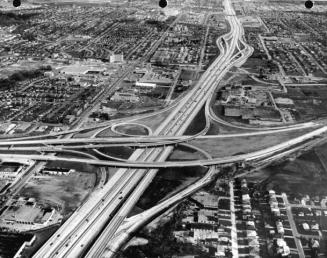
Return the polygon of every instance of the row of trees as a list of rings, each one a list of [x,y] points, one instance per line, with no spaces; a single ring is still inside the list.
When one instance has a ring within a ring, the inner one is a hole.
[[[52,69],[50,65],[45,65],[47,66],[41,66],[43,67],[33,70],[27,70],[17,71],[7,78],[0,79],[0,90],[7,90],[15,86],[17,82],[26,80],[36,78],[42,75],[46,71],[48,71]]]
[[[8,26],[22,24],[26,23],[30,18],[36,15],[37,14],[20,14],[8,12],[0,12],[0,26]]]

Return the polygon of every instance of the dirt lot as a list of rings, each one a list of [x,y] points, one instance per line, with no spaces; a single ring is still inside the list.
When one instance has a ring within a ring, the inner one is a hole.
[[[27,183],[27,185],[21,190],[20,195],[25,196],[32,197],[36,198],[38,202],[45,204],[53,205],[61,207],[62,211],[61,211],[64,216],[68,215],[76,209],[84,200],[87,196],[92,190],[95,184],[96,178],[95,174],[83,173],[76,172],[66,176],[44,176],[35,178]]]

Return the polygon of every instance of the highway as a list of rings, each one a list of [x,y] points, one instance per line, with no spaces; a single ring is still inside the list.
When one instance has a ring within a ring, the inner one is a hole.
[[[279,144],[260,150],[244,154],[236,155],[228,157],[216,158],[200,160],[180,161],[161,161],[157,160],[151,161],[138,160],[133,157],[124,161],[125,162],[119,161],[100,160],[80,158],[69,158],[44,155],[34,155],[12,154],[0,154],[0,159],[5,160],[26,160],[31,159],[41,161],[66,161],[96,165],[103,166],[121,167],[128,168],[156,168],[179,167],[209,166],[211,165],[228,164],[238,162],[246,162],[263,159],[291,148],[295,148],[300,144],[305,143],[306,141],[314,139],[316,137],[320,137],[327,133],[327,126],[326,126],[300,136]],[[162,148],[151,148],[146,150],[139,149],[132,154],[144,151],[144,152],[148,152],[151,150],[159,150]],[[171,146],[167,146],[164,150],[174,148]]]
[[[273,134],[318,127],[323,125],[315,122],[308,122],[295,125],[291,125],[284,128],[281,128],[268,130],[253,132],[239,133],[229,134],[207,135],[202,135],[203,133],[195,135],[181,135],[177,136],[171,135],[160,135],[124,137],[118,137],[84,138],[68,138],[48,139],[26,140],[6,140],[0,141],[0,146],[8,146],[8,147],[29,145],[31,148],[36,146],[43,145],[53,146],[60,145],[64,146],[68,148],[73,146],[73,145],[80,144],[81,147],[86,144],[115,144],[123,146],[134,146],[134,144],[143,143],[147,146],[149,146],[145,144],[155,143],[159,145],[174,144],[178,142],[186,142],[195,139],[214,139],[223,138],[248,137],[253,136]]]
[[[127,146],[152,147],[144,149],[137,149],[128,160],[116,161],[97,160],[93,158],[68,158],[45,155],[34,155],[0,154],[0,159],[31,159],[42,162],[52,160],[78,162],[103,166],[113,166],[122,167],[108,182],[93,192],[83,205],[76,210],[72,215],[38,251],[34,257],[89,257],[113,256],[128,237],[128,232],[133,232],[150,218],[156,215],[209,182],[214,172],[214,165],[228,163],[252,161],[269,157],[289,148],[326,132],[326,127],[319,128],[313,132],[278,145],[259,151],[235,156],[216,159],[210,158],[203,160],[167,162],[165,161],[172,151],[176,143],[185,142],[201,137],[214,138],[243,137],[317,127],[321,125],[314,123],[307,123],[291,126],[267,129],[266,132],[261,132],[212,136],[183,136],[183,134],[203,105],[208,103],[219,83],[231,67],[243,64],[252,51],[243,41],[242,37],[244,32],[240,23],[236,17],[229,0],[224,1],[226,17],[231,26],[231,31],[219,39],[217,43],[221,50],[220,55],[203,75],[196,86],[186,95],[167,109],[173,111],[151,136],[137,137],[129,137],[78,139],[50,139],[34,140],[30,138],[0,141],[0,146],[9,147],[13,150],[39,148],[38,145],[45,145],[44,150],[70,149],[83,148],[99,148],[99,146]],[[160,167],[176,167],[199,166],[211,166],[209,174],[195,184],[176,195],[149,210],[136,220],[132,220],[132,226],[121,235],[120,227],[135,204],[156,175]],[[215,119],[210,113],[210,109],[206,109],[207,124],[203,132],[208,130],[208,118]],[[107,127],[113,125],[119,121],[110,122],[97,127]],[[119,120],[121,121],[132,121],[136,117]],[[76,129],[69,132],[79,132],[83,129]],[[108,242],[110,245],[109,252],[107,246]],[[68,134],[65,132],[58,135]],[[94,245],[89,247],[95,241]]]
[[[99,191],[91,196],[89,200],[74,213],[68,220],[45,244],[33,257],[78,257],[83,255],[91,242],[96,238],[104,226],[109,222],[99,239],[90,250],[87,256],[94,257],[101,257],[106,248],[107,243],[113,238],[115,233],[139,198],[151,182],[158,170],[156,169],[119,169],[113,178]],[[231,25],[231,30],[229,38],[224,49],[218,57],[200,79],[198,84],[183,98],[173,111],[154,133],[154,135],[182,135],[196,115],[210,96],[217,85],[230,68],[238,62],[244,62],[246,55],[238,53],[234,54],[241,36],[242,30],[229,1],[224,2],[227,15],[227,19]],[[173,149],[172,145],[167,147],[144,149],[138,149],[131,155],[129,164],[134,163],[146,163],[159,164],[164,162]],[[107,161],[97,161],[93,160],[93,162],[109,162]],[[37,158],[34,155],[29,158]],[[43,156],[48,160],[49,156]],[[94,255],[92,250],[95,250]]]
[[[111,229],[108,226],[98,239],[97,242],[101,243],[105,242],[109,234],[112,235],[113,241],[110,241],[103,251],[103,249],[98,249],[98,245],[94,245],[89,251],[86,257],[96,257],[97,254],[99,258],[103,252],[103,256],[108,257],[113,255],[118,252],[120,247],[131,237],[129,236],[148,222],[153,218],[169,208],[173,206],[201,188],[212,181],[216,173],[215,167],[211,166],[205,176],[190,186],[171,197],[154,206],[146,211],[125,220],[124,224],[120,226],[117,232],[113,234],[111,232],[107,232]]]
[[[194,97],[190,97],[190,100],[196,100],[190,104],[196,106],[192,109],[193,113],[191,113],[192,117],[198,112],[217,86],[218,82],[222,79],[233,63],[234,56],[233,55],[235,48],[240,37],[239,23],[236,22],[235,13],[230,2],[227,0],[224,3],[226,13],[234,16],[226,16],[231,25],[231,32],[234,34],[232,38],[228,49],[221,52],[219,57],[210,67],[205,73],[203,77],[204,81],[200,80],[200,86],[196,87],[200,90],[193,94]],[[125,217],[126,217],[154,176],[156,172],[150,169],[151,173],[146,174],[144,178],[140,184],[138,184],[135,190],[110,222],[85,257],[103,257],[103,254],[106,252],[108,243],[113,243],[115,233],[123,222]],[[188,120],[186,118],[183,122],[183,117],[182,117],[174,123],[177,127],[181,122],[183,127]],[[115,255],[116,248],[105,255],[105,257],[110,257]],[[183,133],[183,128],[179,134],[178,128],[174,133],[178,135]],[[202,96],[202,87],[206,90]],[[162,154],[159,161],[163,158],[165,159],[164,155]],[[211,72],[211,74],[207,74],[207,72]],[[190,109],[186,104],[185,106]],[[169,150],[169,147],[165,148]]]
[[[90,154],[84,158],[69,158],[40,154],[23,155],[19,154],[0,154],[0,160],[34,160],[39,164],[44,164],[48,161],[63,161],[76,162],[101,166],[102,179],[101,184],[90,196],[37,252],[34,256],[39,258],[50,257],[109,257],[114,256],[122,245],[129,239],[130,235],[151,219],[171,207],[210,182],[216,173],[215,165],[231,164],[241,162],[258,162],[294,152],[299,149],[299,145],[326,133],[327,127],[320,123],[313,122],[269,128],[255,128],[243,126],[233,125],[218,118],[214,113],[210,104],[220,82],[232,66],[241,66],[252,53],[253,49],[246,44],[243,39],[244,31],[232,7],[230,0],[224,0],[226,19],[230,23],[231,31],[217,39],[217,44],[220,50],[220,55],[205,72],[197,84],[189,93],[173,102],[169,107],[151,114],[141,115],[110,121],[90,128],[80,128],[82,120],[92,111],[93,107],[89,108],[75,124],[74,129],[56,134],[32,137],[26,137],[0,141],[1,150],[35,150],[46,152],[70,151],[76,153],[81,153],[73,149],[95,149],[113,146],[130,146],[139,147],[128,160],[99,160]],[[195,139],[213,139],[241,137],[247,137],[299,130],[313,128],[311,132],[274,146],[249,153],[220,158],[210,158],[188,161],[166,161],[176,144],[185,143]],[[157,174],[159,168],[174,167],[192,167],[194,166],[209,166],[208,172],[203,178],[177,194],[142,213],[126,220],[131,210]],[[163,123],[149,136],[116,137],[110,138],[75,138],[41,139],[47,137],[55,137],[98,128],[105,129],[126,121],[130,122],[141,118],[153,116],[170,110],[171,112]],[[214,135],[203,135],[208,131],[210,124],[210,119],[227,126],[256,131],[243,133]],[[199,134],[189,136],[183,135],[187,128],[205,104],[206,126]],[[106,171],[105,166],[121,167],[108,182],[104,183]],[[167,34],[167,30],[144,57],[149,58],[151,54],[159,45],[161,41]],[[111,94],[120,82],[122,76],[113,87],[106,88],[105,95]],[[105,97],[99,95],[96,102]],[[131,72],[132,66],[124,74]],[[172,26],[179,20],[177,18]]]
[[[210,182],[219,171],[216,171],[212,165],[205,176],[196,182],[172,197],[159,203],[153,207],[143,212],[132,217],[126,219],[114,236],[112,241],[108,244],[103,256],[106,257],[114,256],[130,238],[133,234],[143,226],[150,222],[154,218],[158,216],[171,207],[185,198],[189,196]],[[265,162],[265,164],[270,161],[277,160],[290,154],[297,151],[301,150],[304,146],[300,146],[277,154],[257,163]],[[236,177],[243,177],[250,172],[247,172],[236,175]]]
[[[39,250],[34,257],[79,257],[85,252],[91,241],[95,239],[108,220],[110,220],[105,231],[111,234],[104,237],[109,240],[119,227],[128,213],[132,208],[157,173],[157,169],[119,169],[115,176],[103,187],[102,191],[98,191],[97,197],[95,194],[69,218],[69,219]],[[233,55],[239,36],[239,29],[233,18],[229,18],[235,35],[231,41],[230,48],[217,58],[206,72],[199,82],[180,102],[173,111],[154,133],[156,135],[182,135],[195,116],[199,111],[209,96],[212,89],[216,87],[219,82],[230,67],[230,59],[234,59]],[[163,162],[173,150],[172,146],[167,147],[153,148],[144,150],[140,149],[136,150],[132,155],[129,160],[134,161],[143,161]],[[94,244],[100,247],[96,251],[102,253],[105,249],[107,242],[98,241]],[[231,10],[230,3],[226,1],[226,9]]]
[[[13,146],[10,148],[36,148],[36,145],[43,144],[48,145],[43,148],[75,148],[74,144],[95,148],[95,144],[112,144],[129,144],[134,147],[141,143],[152,148],[136,149],[128,160],[120,161],[97,160],[93,158],[69,158],[44,155],[0,154],[1,160],[12,159],[16,160],[30,159],[38,161],[48,161],[52,160],[76,162],[106,166],[112,166],[121,167],[109,181],[100,188],[96,189],[89,197],[36,253],[33,257],[73,257],[102,257],[106,252],[106,257],[113,256],[126,239],[124,235],[118,242],[114,240],[120,233],[119,229],[127,216],[138,200],[156,175],[160,167],[212,166],[206,176],[190,187],[143,214],[144,217],[129,230],[133,230],[151,217],[177,202],[210,181],[214,172],[213,165],[240,162],[250,162],[269,157],[312,138],[323,134],[327,131],[327,127],[322,127],[304,135],[278,145],[262,150],[250,153],[228,157],[189,161],[165,161],[174,149],[173,144],[183,141],[188,141],[197,137],[205,137],[200,135],[192,136],[183,136],[183,134],[201,109],[211,98],[219,83],[224,77],[231,67],[242,65],[253,51],[243,41],[244,30],[237,18],[229,0],[224,0],[226,19],[230,24],[231,31],[217,40],[217,44],[221,50],[219,56],[205,72],[195,87],[182,98],[175,102],[168,110],[172,110],[163,123],[154,131],[152,136],[138,137],[131,137],[76,139],[53,139],[33,140],[29,138],[0,142],[1,146]],[[267,133],[273,133],[277,130],[284,131],[316,127],[320,125],[313,123],[305,123],[305,124],[269,129]],[[203,132],[207,131],[210,110],[206,110],[207,125]],[[235,134],[225,136],[221,135],[211,137],[236,137]],[[112,245],[115,241],[115,245],[111,246],[109,254],[107,247],[108,243]],[[251,136],[247,133],[239,134],[239,137]],[[113,126],[114,122],[109,122],[107,126]],[[70,132],[82,131],[78,129]]]

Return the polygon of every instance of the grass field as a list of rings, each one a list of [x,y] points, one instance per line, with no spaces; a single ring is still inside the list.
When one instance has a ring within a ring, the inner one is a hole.
[[[327,146],[326,144],[321,146],[320,146],[316,148],[315,149],[315,153],[317,156],[323,167],[327,174]]]
[[[149,127],[153,131],[155,131],[159,125],[163,122],[172,111],[173,110],[169,110],[164,112],[163,112],[159,114],[149,117],[141,119],[140,119],[133,121],[133,123],[137,123],[145,125]]]
[[[133,152],[133,149],[129,147],[121,146],[123,147],[111,147],[103,148],[99,149],[99,151],[110,156],[116,157],[124,159],[128,159]]]
[[[316,154],[316,148],[302,155],[293,161],[287,161],[277,165],[258,170],[257,172],[250,174],[247,178],[251,181],[260,182],[262,188],[266,190],[273,189],[279,192],[285,192],[291,196],[302,194],[301,195],[307,194],[310,196],[318,195],[323,196],[327,195],[327,190],[326,186],[327,178],[327,172],[320,161]],[[317,148],[327,151],[327,143]]]
[[[163,199],[173,195],[182,189],[192,184],[200,178],[205,174],[207,170],[202,167],[192,167],[188,168],[172,168],[160,169],[158,173],[150,185],[145,191],[141,197],[137,204],[137,208],[144,210],[150,208],[156,204]]]
[[[247,153],[259,150],[282,143],[290,139],[294,138],[312,130],[313,129],[303,129],[305,130],[292,131],[275,134],[261,135],[257,136],[245,137],[225,138],[211,139],[199,139],[191,141],[190,143],[206,151],[214,157],[222,157],[234,155],[239,154]]]
[[[184,188],[192,184],[200,178],[204,176],[207,171],[207,169],[203,167],[190,167],[188,168],[166,168],[160,169],[148,188],[145,191],[130,215],[135,214],[145,209],[152,207],[160,201],[174,195],[175,194]],[[198,152],[194,152],[188,148],[183,146],[177,148],[168,159],[170,161],[178,159],[188,160],[189,159],[203,158],[203,155]]]
[[[95,134],[98,129],[93,129],[95,130],[90,130],[86,132],[82,133],[78,133],[74,134],[73,138],[89,138]]]
[[[120,137],[122,136],[112,131],[111,128],[107,128],[105,129],[98,134],[97,134],[96,138],[109,137]]]
[[[128,124],[122,124],[124,125],[120,125],[115,128],[116,131],[124,134],[133,135],[147,135],[149,134],[148,129],[140,125]]]
[[[199,152],[195,150],[192,150],[188,148],[181,146],[179,147],[174,149],[173,153],[170,155],[169,160],[192,160],[201,159],[205,158],[204,155]],[[188,151],[185,151],[186,150]]]
[[[226,126],[222,124],[216,123],[218,122],[211,121],[211,124],[209,130],[206,135],[212,135],[223,134],[240,133],[252,132],[255,130],[247,129],[239,129],[234,127]]]
[[[81,205],[81,204],[92,190],[95,184],[96,178],[95,174],[75,172],[67,176],[46,176],[33,179],[29,181],[19,194],[22,196],[34,197],[39,202],[45,205],[50,205],[54,206],[58,205],[62,209],[61,212],[64,216],[68,215]]]
[[[169,114],[170,114],[171,110],[169,110],[156,115],[131,121],[133,123],[135,123],[147,126],[154,132],[157,128],[166,118]],[[97,138],[104,137],[113,137],[122,136],[112,132],[111,128],[107,128],[97,135]]]

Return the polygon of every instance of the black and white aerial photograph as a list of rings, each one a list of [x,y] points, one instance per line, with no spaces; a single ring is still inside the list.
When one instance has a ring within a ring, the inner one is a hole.
[[[0,258],[327,258],[327,0],[0,0]]]

